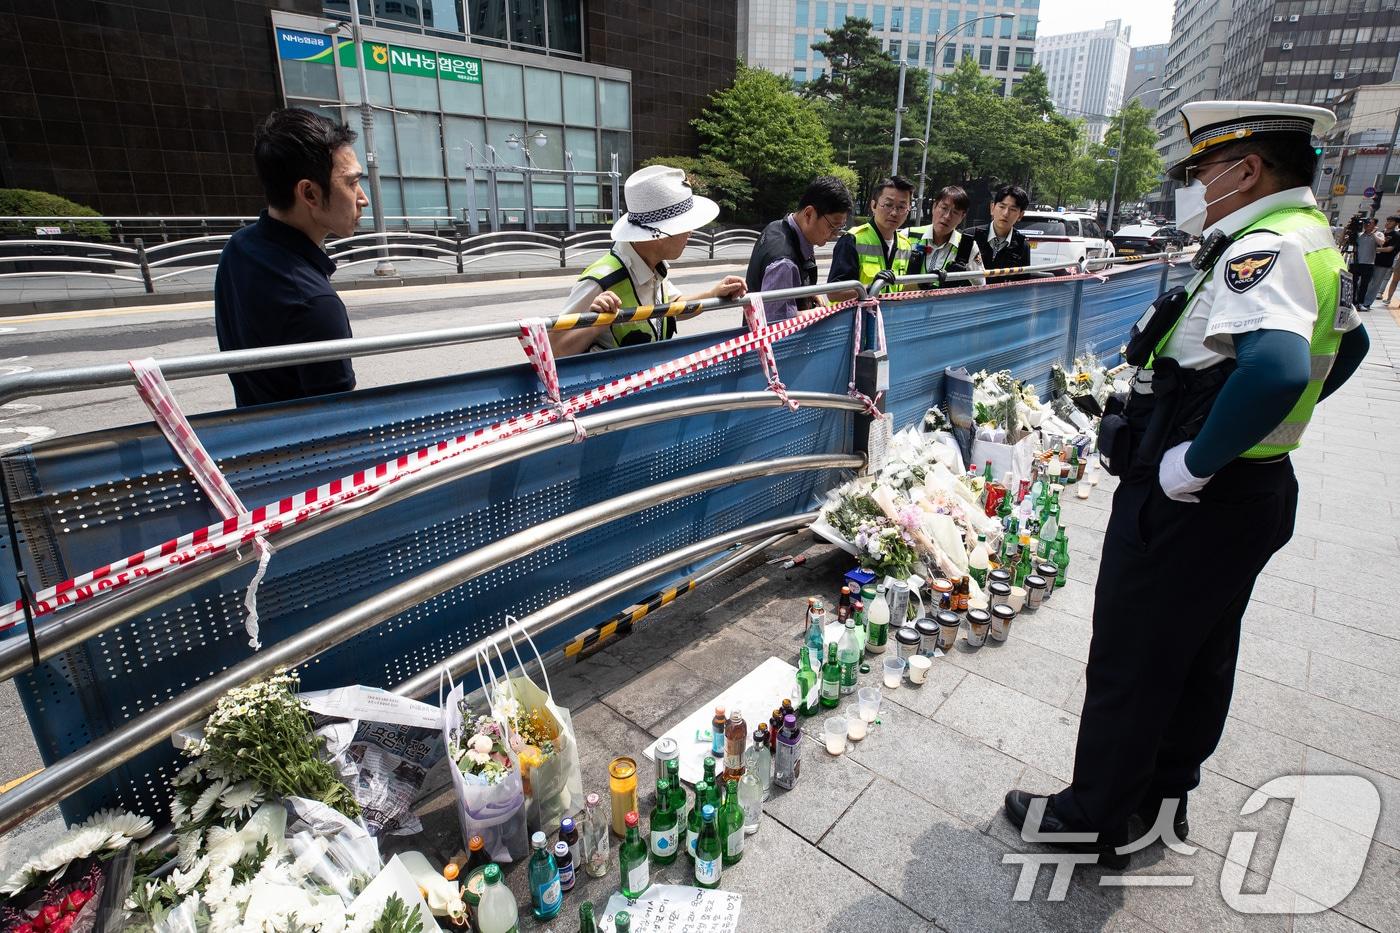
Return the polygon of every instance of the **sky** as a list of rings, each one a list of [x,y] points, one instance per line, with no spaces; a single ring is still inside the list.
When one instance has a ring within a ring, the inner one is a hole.
[[[1174,4],[1173,0],[1137,0],[1128,4],[1098,0],[1040,0],[1038,35],[1052,35],[1101,28],[1105,22],[1116,18],[1123,19],[1131,29],[1130,43],[1134,46],[1164,44],[1169,42]]]

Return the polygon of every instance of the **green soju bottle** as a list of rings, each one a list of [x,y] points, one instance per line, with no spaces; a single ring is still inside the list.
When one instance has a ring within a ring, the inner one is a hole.
[[[549,920],[557,916],[562,906],[562,890],[557,866],[549,851],[547,838],[543,832],[535,832],[531,838],[532,852],[528,864],[528,873],[531,891],[532,912],[536,919]]]
[[[819,706],[818,687],[818,674],[813,668],[808,648],[804,645],[801,651],[798,670],[796,675],[799,705],[799,712],[804,716],[814,715]]]
[[[720,831],[723,842],[723,864],[727,866],[739,862],[742,858],[745,834],[744,829],[744,812],[740,803],[737,780],[729,779],[726,783],[726,792],[725,801],[721,810]]]
[[[592,901],[585,901],[579,907],[579,933],[598,933],[598,929],[596,923]]]
[[[822,679],[820,695],[820,707],[830,709],[835,708],[839,705],[841,690],[841,668],[837,655],[837,644],[830,644],[828,648],[828,656],[822,670]]]
[[[1065,586],[1067,581],[1067,571],[1070,561],[1066,536],[1063,528],[1061,528],[1053,550],[1053,561],[1058,569],[1055,585],[1059,588]]]
[[[712,889],[719,887],[723,869],[723,849],[718,826],[716,810],[713,805],[707,804],[702,808],[702,826],[697,843],[694,871],[697,887]]]
[[[626,911],[619,911],[614,918],[614,933],[631,933],[631,922],[630,913]]]
[[[679,776],[679,761],[677,757],[667,761],[667,779],[670,784],[671,803],[682,843],[688,824],[688,800]]]
[[[840,679],[839,692],[844,695],[854,693],[856,687],[859,661],[863,654],[863,648],[858,639],[854,618],[848,618],[837,646],[840,669]]]
[[[1028,543],[1031,539],[1026,535],[1022,541],[1020,559],[1015,569],[1014,578],[1014,586],[1023,586],[1025,578],[1033,572],[1032,554],[1034,549],[1032,545]]]
[[[650,868],[647,845],[641,840],[638,828],[639,818],[635,811],[629,811],[625,818],[626,835],[619,852],[621,881],[621,891],[626,898],[635,899],[641,896],[650,885]]]
[[[695,858],[697,844],[702,825],[701,813],[708,794],[708,784],[703,779],[695,785],[694,802],[688,813],[687,822],[686,849],[691,857]]]
[[[671,788],[668,780],[662,778],[656,782],[655,803],[650,815],[649,826],[649,848],[652,862],[657,865],[669,865],[675,861],[679,844],[676,813],[672,808]]]

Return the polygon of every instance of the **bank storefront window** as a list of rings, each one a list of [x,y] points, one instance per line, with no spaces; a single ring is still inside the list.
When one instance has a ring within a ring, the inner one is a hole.
[[[366,36],[364,59],[374,117],[381,181],[382,212],[393,228],[402,228],[406,215],[420,228],[432,218],[465,222],[468,205],[467,165],[488,163],[487,145],[493,146],[498,163],[525,167],[525,149],[510,144],[511,137],[525,140],[536,168],[564,170],[570,152],[576,171],[608,171],[615,152],[623,177],[631,170],[631,83],[602,75],[618,73],[590,65],[540,57],[539,64],[485,58],[480,46],[446,40],[388,36],[377,30]],[[359,79],[354,45],[345,36],[329,36],[307,17],[273,13],[285,102],[346,122],[359,134],[354,147],[363,165],[366,160],[359,108]],[[536,176],[532,190],[538,224],[566,223],[563,179]],[[612,204],[607,181],[581,177],[574,184],[579,223],[602,222],[601,209]],[[508,224],[523,224],[524,184],[521,175],[498,174],[498,198]],[[477,170],[472,181],[479,220],[489,222],[487,172]],[[368,230],[373,220],[367,211],[361,225]],[[554,7],[541,3],[547,22]],[[529,59],[520,53],[501,52],[502,56]],[[283,18],[299,25],[281,25]]]

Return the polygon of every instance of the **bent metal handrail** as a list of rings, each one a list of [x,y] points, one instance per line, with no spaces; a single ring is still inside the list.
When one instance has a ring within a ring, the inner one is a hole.
[[[165,379],[172,380],[250,371],[294,364],[302,364],[518,337],[519,322],[502,322],[421,332],[304,343],[157,359]],[[126,363],[30,372],[0,376],[0,405],[27,397],[135,384],[135,375]],[[853,280],[758,293],[767,303],[852,290],[865,297],[865,287]],[[745,306],[749,300],[709,299],[655,309],[655,316],[670,316]],[[597,316],[579,315],[550,318],[546,327],[558,330],[561,321],[581,320],[577,326],[595,326]],[[447,310],[466,312],[469,308]]]
[[[202,682],[171,701],[142,714],[51,765],[35,777],[0,797],[0,833],[6,832],[158,744],[178,730],[201,722],[224,693],[277,669],[293,667],[421,603],[492,570],[566,539],[626,516],[720,486],[787,473],[835,469],[860,469],[866,460],[859,454],[814,454],[728,466],[651,485],[541,523],[499,539],[391,587],[269,647]]]
[[[541,609],[517,620],[533,638],[632,587],[660,577],[677,567],[711,555],[731,545],[775,532],[782,533],[742,550],[699,575],[693,580],[696,586],[724,573],[785,537],[785,533],[808,527],[820,513],[813,511],[753,525],[703,540],[618,572],[603,580],[558,599]],[[445,667],[456,679],[474,669],[478,651],[509,647],[509,637],[502,630],[483,638],[391,688],[392,692],[413,698],[424,697],[438,686],[438,675]]]
[[[257,558],[254,550],[228,549],[175,573],[159,575],[138,588],[118,590],[56,616],[52,621],[36,627],[33,648],[41,661],[48,660],[115,626],[152,610],[167,601],[232,572]],[[548,450],[573,443],[577,434],[568,422],[559,422],[516,435],[433,465],[349,503],[318,520],[285,530],[277,547],[285,548],[391,505],[465,477]],[[591,437],[701,414],[781,407],[782,403],[771,391],[722,393],[634,405],[578,417],[578,422]],[[32,668],[31,644],[27,639],[14,637],[0,641],[0,683]],[[788,396],[802,406],[857,412],[863,404],[849,396],[815,392],[793,391]]]

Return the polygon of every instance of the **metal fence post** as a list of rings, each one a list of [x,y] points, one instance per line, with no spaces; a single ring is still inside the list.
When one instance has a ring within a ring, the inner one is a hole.
[[[456,270],[458,274],[464,273],[463,249],[462,236],[460,230],[454,230],[455,248]]]
[[[475,177],[475,169],[469,165],[466,182],[467,221],[469,235],[475,237],[480,233],[480,224],[476,200]]]
[[[567,267],[567,244],[568,236],[565,232],[559,235],[559,265],[561,269]]]
[[[502,225],[502,218],[497,181],[497,173],[493,167],[489,170],[488,179],[488,196],[490,208],[490,219],[493,232],[501,231]]]
[[[875,402],[875,407],[883,413],[890,383],[889,360],[887,352],[873,348],[875,338],[873,316],[863,321],[863,336],[865,345],[857,355],[855,376],[856,390]],[[865,455],[868,470],[871,463],[883,459],[884,450],[872,450],[872,433],[875,420],[869,412],[863,411],[855,413],[853,447],[854,451]],[[855,315],[868,315],[863,307],[857,306],[854,310]]]
[[[137,259],[144,284],[146,293],[154,293],[155,289],[151,273],[147,255],[143,239],[139,237],[135,239],[135,244],[137,252]]]
[[[1081,279],[1074,283],[1074,294],[1070,317],[1067,328],[1065,359],[1065,364],[1067,372],[1071,368],[1076,355],[1082,309],[1082,303],[1085,281]]]
[[[1159,285],[1159,295],[1163,294],[1167,291],[1170,268],[1170,262],[1166,259],[1161,260],[1162,267]]]
[[[574,183],[574,174],[575,170],[571,151],[565,151],[565,168],[564,185],[566,217],[566,228],[569,235],[577,231],[575,188]]]
[[[711,260],[715,258],[715,241],[717,236],[717,232],[711,231],[708,235],[709,239],[708,248],[708,256]]]
[[[533,177],[529,169],[524,169],[523,173],[525,208],[525,229],[532,233],[535,229],[533,193]]]
[[[612,201],[612,219],[615,224],[621,218],[620,201],[620,192],[619,188],[620,180],[619,161],[617,153],[611,153],[611,170],[610,174]]]

